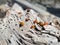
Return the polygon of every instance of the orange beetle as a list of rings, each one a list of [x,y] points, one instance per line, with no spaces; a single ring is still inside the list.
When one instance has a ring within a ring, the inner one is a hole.
[[[48,22],[44,22],[44,25],[48,25]]]
[[[34,20],[33,23],[38,23],[36,24],[40,23],[36,20]]]
[[[34,29],[35,27],[35,25],[33,25],[29,28]]]
[[[27,18],[24,20],[27,21],[31,19]]]
[[[42,22],[37,23],[41,26],[44,26],[44,23]]]
[[[24,22],[22,20],[20,23],[20,26],[24,26]]]
[[[48,25],[48,22],[44,22],[43,24],[43,22],[39,22],[39,25],[42,26]]]

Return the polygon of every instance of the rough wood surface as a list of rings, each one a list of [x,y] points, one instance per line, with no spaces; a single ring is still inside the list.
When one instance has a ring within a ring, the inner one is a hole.
[[[0,18],[0,45],[60,45],[60,29],[59,29],[56,27],[56,24],[54,23],[56,21],[52,22],[53,24],[55,24],[55,25],[46,25],[44,26],[45,30],[42,29],[43,27],[40,26],[40,25],[35,23],[35,24],[33,23],[34,20],[36,20],[40,22],[41,21],[41,22],[47,21],[49,23],[49,20],[48,20],[49,18],[52,18],[52,19],[50,19],[52,21],[52,20],[57,20],[58,22],[60,22],[58,19],[60,18],[57,18],[55,19],[55,16],[51,16],[52,17],[46,16],[46,15],[44,16],[44,15],[38,15],[38,13],[31,9],[30,9],[29,13],[27,12],[27,10],[23,10],[23,8],[19,5],[15,3],[14,5],[7,11],[6,16],[4,18]],[[20,23],[22,21],[24,22],[24,25],[23,26],[20,26]],[[30,28],[32,25],[35,25],[36,27],[32,29]],[[28,21],[25,21],[26,18],[29,18],[29,20]],[[59,24],[57,24],[58,26],[60,23]],[[39,8],[38,10],[40,10]],[[42,13],[42,11],[41,12]],[[39,17],[37,18],[37,17]],[[47,19],[45,20],[45,19]],[[44,12],[45,12],[45,11]],[[20,12],[20,13],[19,12]],[[44,13],[45,14],[45,13]],[[45,18],[46,17],[46,18]]]

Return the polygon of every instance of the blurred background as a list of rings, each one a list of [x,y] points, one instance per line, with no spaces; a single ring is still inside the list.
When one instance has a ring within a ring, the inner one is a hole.
[[[26,1],[33,5],[37,6],[37,7],[42,9],[43,10],[47,11],[59,17],[60,17],[60,0],[23,0],[25,1]],[[0,5],[3,4],[7,3],[8,1],[10,6],[15,2],[18,0],[15,0],[0,0]],[[24,6],[23,4],[23,8],[26,8]],[[21,0],[19,0],[19,1],[23,1]]]
[[[51,13],[56,15],[56,16],[60,17],[60,0],[27,0],[28,2],[33,3],[33,4],[38,6],[38,8],[40,4],[41,5],[47,8],[46,9],[46,10]]]

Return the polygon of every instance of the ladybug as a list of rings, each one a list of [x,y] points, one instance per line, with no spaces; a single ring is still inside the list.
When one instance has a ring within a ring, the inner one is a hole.
[[[31,19],[27,18],[24,20],[27,21]]]
[[[44,22],[44,25],[48,25],[48,22]]]
[[[38,23],[36,24],[40,23],[36,20],[34,20],[33,23]]]
[[[33,25],[29,28],[34,29],[35,27],[35,25]]]
[[[19,25],[20,27],[23,26],[24,26],[24,22],[22,20]]]

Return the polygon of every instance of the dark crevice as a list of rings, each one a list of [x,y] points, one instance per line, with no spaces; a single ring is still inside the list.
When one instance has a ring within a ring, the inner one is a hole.
[[[24,40],[25,40],[20,34],[19,37],[20,37]]]
[[[58,40],[59,43],[60,41],[60,35],[58,38],[57,36],[50,33],[46,33],[44,34],[48,34],[57,38]]]
[[[23,45],[23,41],[21,39],[17,39],[22,43]]]
[[[29,30],[28,32],[32,32],[30,33],[35,34],[33,32]]]
[[[8,38],[8,42],[11,43],[11,42]]]
[[[19,44],[17,45],[22,45],[17,41],[15,41]]]
[[[25,36],[29,38],[31,38],[33,37],[27,34]]]
[[[6,16],[6,12],[4,12],[0,11],[0,18],[4,18]]]

